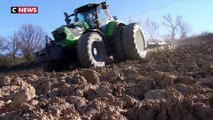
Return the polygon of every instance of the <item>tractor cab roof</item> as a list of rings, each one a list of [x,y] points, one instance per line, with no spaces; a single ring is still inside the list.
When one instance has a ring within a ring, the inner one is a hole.
[[[80,7],[74,10],[75,13],[81,13],[87,11],[88,11],[95,8],[99,5],[101,4],[97,4],[93,3],[94,4],[88,4]]]
[[[87,4],[85,5],[75,9],[74,12],[77,13],[82,13],[86,11],[88,11],[92,9],[96,8],[100,5],[103,4],[101,5],[106,5],[106,2],[101,2],[103,3],[93,3]]]

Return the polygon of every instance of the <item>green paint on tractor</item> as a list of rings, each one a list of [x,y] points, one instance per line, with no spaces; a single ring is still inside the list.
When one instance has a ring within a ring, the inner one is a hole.
[[[66,37],[63,41],[56,43],[62,47],[71,46],[75,46],[77,43],[80,36],[74,37],[74,36],[66,26],[64,29],[65,34],[66,32]]]
[[[108,23],[106,31],[106,36],[108,36],[108,37],[113,35],[114,32],[117,26],[117,22],[115,21],[111,21],[113,22]]]
[[[82,27],[86,30],[90,28],[88,24],[85,22],[76,22],[75,25],[79,27]]]
[[[67,26],[62,26],[57,29],[54,31],[52,33],[56,41],[56,44],[62,46],[60,47],[65,47],[70,46],[70,47],[74,46],[73,47],[77,45],[79,39],[83,32],[84,31],[86,30],[89,29],[89,25],[85,22],[77,22],[72,25],[74,26],[69,26],[72,28],[70,28]],[[78,31],[78,29],[82,29],[83,31],[81,32]],[[58,37],[59,36],[61,37]]]

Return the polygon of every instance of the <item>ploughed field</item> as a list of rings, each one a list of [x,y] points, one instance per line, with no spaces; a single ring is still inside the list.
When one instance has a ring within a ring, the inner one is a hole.
[[[204,119],[213,119],[213,40],[208,42],[180,47],[174,50],[163,50],[149,53],[145,60],[132,61],[128,61],[117,64],[111,64],[101,68],[81,68],[71,71],[45,73],[40,69],[34,69],[26,71],[22,71],[6,73],[0,75],[0,119],[4,120],[5,119],[42,119],[44,120],[53,119],[94,120],[123,120],[127,119],[134,120],[150,120],[154,119],[165,120],[176,119],[174,120],[185,119],[189,120]]]

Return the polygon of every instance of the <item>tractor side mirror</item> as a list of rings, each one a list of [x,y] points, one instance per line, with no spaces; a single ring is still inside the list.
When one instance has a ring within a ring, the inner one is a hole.
[[[66,24],[70,24],[71,20],[69,17],[68,13],[64,12],[65,18],[65,20]]]
[[[79,20],[80,19],[76,17],[75,20],[75,22],[78,22]]]
[[[113,16],[114,19],[117,20],[118,20],[117,16]]]
[[[102,9],[107,9],[107,8],[109,5],[108,6],[106,2],[103,2],[102,5]]]

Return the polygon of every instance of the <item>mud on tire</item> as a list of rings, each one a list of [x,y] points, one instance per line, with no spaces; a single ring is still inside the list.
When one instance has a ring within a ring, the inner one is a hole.
[[[103,40],[103,38],[99,33],[95,32],[86,32],[88,33],[84,33],[79,40],[77,48],[78,58],[80,63],[82,67],[91,67],[89,66],[100,67],[105,66],[106,52],[105,46]]]
[[[144,58],[146,55],[146,51],[144,50],[145,48],[145,42],[141,29],[139,25],[135,23],[130,23],[132,24],[127,25],[123,31],[123,33],[122,37],[123,41],[122,41],[125,54],[126,55],[128,59],[137,59]]]

